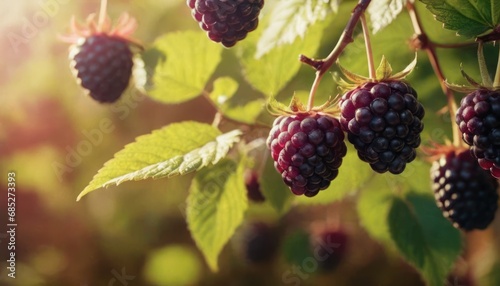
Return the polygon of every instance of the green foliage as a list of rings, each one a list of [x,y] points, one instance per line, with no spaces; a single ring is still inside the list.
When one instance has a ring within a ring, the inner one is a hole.
[[[445,28],[456,31],[460,35],[467,37],[475,37],[495,28],[499,24],[500,14],[500,3],[496,0],[421,0],[435,16],[437,20],[443,23]]]
[[[422,195],[410,193],[405,200],[398,198],[393,199],[393,202],[389,212],[388,219],[391,236],[403,256],[420,270],[422,275],[429,285],[434,286],[442,286],[445,280],[454,263],[461,251],[461,240],[460,233],[444,218],[430,195]]]
[[[219,130],[209,125],[195,122],[184,122],[172,124],[159,130],[154,131],[150,134],[139,137],[135,142],[128,145],[122,150],[116,154],[114,158],[107,162],[84,190],[80,194],[77,200],[95,189],[112,185],[118,185],[125,181],[140,180],[151,178],[171,177],[177,175],[181,175],[198,170],[211,164],[215,164],[225,157],[232,145],[239,140],[241,133],[238,129],[222,135]]]
[[[255,43],[259,35],[259,30],[249,35],[245,42],[241,43],[238,55],[243,66],[243,72],[246,79],[252,86],[268,97],[276,96],[297,73],[301,65],[297,58],[299,54],[315,54],[319,46],[325,26],[325,22],[319,22],[310,27],[307,34],[303,39],[298,38],[290,44],[285,44],[275,48],[258,58]]]
[[[189,228],[196,243],[204,255],[210,268],[215,271],[218,271],[217,259],[220,252],[225,244],[227,243],[243,220],[244,214],[248,206],[246,194],[246,189],[243,180],[243,173],[245,165],[243,160],[238,166],[234,161],[224,160],[218,164],[200,171],[196,176],[190,189],[190,193],[187,199],[187,220]]]
[[[308,1],[298,0],[279,0],[275,6],[271,14],[272,21],[269,22],[257,44],[257,48],[256,57],[259,58],[276,48],[285,44],[291,44],[295,42],[297,38],[304,39],[308,31],[309,27],[317,22],[325,19],[329,14],[338,10],[339,1],[333,0],[324,1],[318,0],[312,0]]]
[[[205,33],[198,31],[186,31],[166,34],[155,41],[153,48],[161,55],[159,61],[154,69],[154,73],[153,78],[154,86],[149,92],[149,96],[164,103],[180,103],[194,98],[202,94],[206,84],[221,60],[222,47],[214,43],[207,41]]]
[[[372,29],[373,33],[376,33],[383,29],[394,21],[394,20],[403,10],[408,0],[372,0],[370,4],[367,9],[372,25]]]
[[[213,84],[215,89],[210,94],[210,98],[213,102],[217,106],[224,116],[239,122],[250,124],[254,124],[257,118],[262,111],[265,104],[264,100],[258,99],[243,103],[242,104],[236,103],[232,100],[237,92],[239,84],[235,80],[230,77],[223,77],[215,80]]]

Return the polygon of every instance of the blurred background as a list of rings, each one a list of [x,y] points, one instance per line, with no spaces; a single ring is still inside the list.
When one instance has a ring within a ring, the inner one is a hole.
[[[101,105],[85,95],[75,81],[69,67],[68,46],[57,37],[68,32],[71,15],[83,21],[87,15],[98,10],[100,1],[24,0],[0,2],[0,126],[0,186],[6,191],[8,172],[16,172],[16,220],[18,224],[16,235],[16,279],[7,277],[7,194],[2,190],[0,200],[0,285],[76,285],[385,285],[424,285],[417,272],[390,249],[385,249],[368,235],[359,225],[353,197],[325,206],[297,206],[281,218],[265,203],[252,203],[247,220],[221,254],[218,273],[211,273],[190,235],[185,222],[185,200],[192,175],[164,180],[135,182],[94,192],[76,203],[76,197],[106,161],[138,136],[172,123],[189,119],[210,123],[215,113],[211,106],[201,98],[179,105],[165,105],[154,101],[137,91],[131,89],[114,105]],[[160,35],[173,31],[198,28],[183,0],[133,0],[127,1],[109,1],[108,13],[115,20],[122,11],[128,11],[140,23],[134,37],[142,40],[146,47]],[[500,223],[498,218],[488,231],[466,235],[467,248],[447,283],[454,286],[476,285],[467,280],[469,276],[479,277],[484,285],[491,285],[500,271],[496,261]],[[450,139],[449,118],[435,114],[445,103],[444,97],[423,53],[415,76],[423,80],[418,88],[428,108],[426,139],[442,140],[446,135]],[[355,2],[346,0],[324,38],[318,55],[309,55],[317,58],[327,55],[335,43]],[[468,52],[470,59],[459,52],[448,50],[440,53],[448,79],[461,83],[457,57],[475,71],[475,53],[472,47]],[[309,259],[314,253],[316,239],[322,235],[333,241],[339,257],[325,265],[317,265]],[[294,82],[282,93],[286,99],[296,90],[307,90],[315,77],[309,67],[302,67]],[[412,34],[388,34],[377,41],[396,47],[409,39]],[[229,58],[220,69],[234,70],[234,56],[225,50],[224,56]],[[347,51],[341,62],[357,69],[353,57]],[[403,48],[408,57],[395,64],[402,67],[411,60],[412,50]],[[336,89],[331,81],[321,87],[325,94],[330,94]],[[439,36],[445,41],[458,39],[450,32]],[[103,121],[111,126],[112,132],[104,132],[100,127]],[[360,42],[352,46],[352,55],[363,48]],[[405,29],[409,22],[404,17],[397,29]],[[439,23],[432,23],[430,33],[436,33]],[[496,55],[496,48],[487,49],[487,55]],[[496,61],[491,61],[492,71]]]

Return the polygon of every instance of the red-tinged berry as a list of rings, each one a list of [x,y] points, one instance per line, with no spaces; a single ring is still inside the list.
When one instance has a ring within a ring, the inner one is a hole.
[[[493,221],[498,203],[498,197],[497,190],[499,185],[497,181],[489,175],[488,171],[483,170],[477,163],[476,159],[472,156],[468,150],[454,150],[441,155],[440,159],[434,162],[431,168],[431,174],[432,186],[438,207],[442,210],[444,216],[453,223],[455,227],[468,231],[478,229],[485,229]]]
[[[257,172],[253,170],[246,170],[244,174],[244,180],[247,191],[247,195],[248,199],[254,202],[260,203],[265,201],[265,198],[262,193],[260,188],[259,177],[259,176]]]
[[[486,89],[479,89],[470,93],[462,99],[456,115],[456,121],[462,134],[463,141],[471,146],[471,152],[478,161],[482,168],[490,171],[495,178],[500,178],[500,91],[494,91]]]
[[[256,29],[259,21],[258,17],[264,4],[264,0],[187,0],[187,4],[192,10],[193,17],[199,24],[202,29],[207,32],[208,37],[213,41],[222,43],[226,47],[231,47],[246,37],[248,33]]]
[[[295,195],[315,196],[319,191],[327,188],[332,180],[337,177],[339,168],[347,150],[344,140],[344,135],[337,119],[318,113],[311,114],[305,113],[301,113],[290,116],[284,115],[279,117],[275,120],[267,141],[267,145],[271,152],[275,168],[281,175],[283,180]]]
[[[346,232],[340,228],[336,230],[325,230],[314,237],[311,244],[313,253],[317,253],[318,267],[319,265],[320,270],[326,272],[335,270],[340,264],[344,260],[347,250],[348,240],[348,236]]]
[[[394,174],[398,174],[404,171],[406,164],[414,160],[416,156],[416,149],[421,143],[420,133],[423,129],[424,108],[417,100],[417,93],[409,84],[399,80],[387,80],[383,81],[366,82],[346,92],[340,100],[341,114],[340,122],[343,130],[347,132],[349,141],[353,144],[357,151],[360,159],[370,164],[371,168],[376,172],[383,173],[388,171]]]
[[[138,45],[136,41],[130,37],[137,25],[135,19],[131,18],[125,13],[119,19],[116,26],[112,27],[108,18],[104,19],[99,19],[99,23],[96,23],[94,14],[90,15],[85,26],[81,26],[76,23],[75,18],[72,19],[72,34],[64,37],[62,39],[72,44],[70,51],[71,66],[78,82],[88,93],[95,100],[102,103],[108,103],[115,102],[123,93],[127,88],[131,79],[133,66],[133,53],[130,46],[133,44]]]

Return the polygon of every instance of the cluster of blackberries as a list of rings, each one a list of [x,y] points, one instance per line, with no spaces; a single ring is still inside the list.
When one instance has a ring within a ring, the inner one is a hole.
[[[213,41],[222,43],[226,47],[232,47],[239,41],[245,38],[248,33],[256,29],[259,21],[258,17],[264,4],[264,0],[187,0],[187,4],[192,10],[192,14],[195,20],[199,22],[201,28],[206,31],[209,38]]]
[[[416,155],[416,148],[421,144],[420,134],[423,129],[422,119],[424,115],[424,108],[417,100],[417,92],[406,83],[398,80],[375,82],[366,82],[354,89],[347,91],[342,97],[340,101],[341,114],[340,121],[326,115],[301,113],[291,116],[282,116],[277,118],[269,135],[267,143],[275,162],[275,166],[285,182],[294,194],[299,195],[314,196],[321,190],[327,188],[332,180],[338,175],[338,170],[346,153],[346,146],[344,142],[344,130],[347,134],[348,139],[356,148],[360,159],[369,163],[373,170],[380,173],[388,171],[395,174],[403,172],[407,163],[415,159]]]

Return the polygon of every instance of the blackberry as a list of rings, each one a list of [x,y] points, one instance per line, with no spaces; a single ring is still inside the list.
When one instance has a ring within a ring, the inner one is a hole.
[[[91,97],[100,102],[113,102],[118,99],[128,86],[132,72],[133,62],[133,55],[129,47],[129,43],[125,40],[118,37],[114,37],[103,34],[88,37],[81,45],[77,47],[77,51],[73,57],[73,67],[82,87],[88,90]]]
[[[383,173],[388,171],[394,174],[398,174],[404,171],[406,164],[414,160],[416,156],[416,149],[421,143],[420,133],[423,129],[424,108],[417,100],[417,93],[411,86],[401,80],[388,80],[376,82],[366,82],[346,92],[340,100],[341,114],[340,122],[343,130],[347,132],[349,141],[354,145],[360,159],[370,164],[371,168],[376,172]]]
[[[477,159],[482,168],[490,171],[492,176],[496,178],[500,178],[500,91],[493,91],[486,89],[479,89],[470,93],[460,101],[461,103],[456,115],[456,121],[462,133],[463,141],[470,145],[472,153]]]
[[[338,230],[325,230],[318,235],[312,242],[313,253],[317,253],[318,265],[320,270],[326,272],[331,271],[337,268],[344,258],[347,250],[348,237],[345,231],[340,229]]]
[[[187,4],[192,10],[192,14],[195,20],[199,22],[201,28],[206,31],[208,36],[212,41],[221,43],[226,47],[232,47],[239,41],[244,39],[248,33],[256,29],[259,21],[258,17],[264,4],[264,0],[187,0]]]
[[[277,229],[263,222],[253,222],[244,226],[241,232],[236,237],[238,249],[243,255],[246,261],[257,264],[271,261],[277,252],[279,244],[279,234]]]
[[[442,155],[439,160],[434,162],[431,168],[431,174],[432,186],[438,207],[442,210],[444,216],[453,223],[455,227],[468,231],[476,229],[484,229],[493,221],[497,207],[498,196],[497,192],[498,182],[479,166],[468,150],[452,151]]]
[[[258,179],[258,175],[256,171],[252,170],[246,170],[244,174],[244,180],[247,191],[247,195],[248,199],[252,201],[257,203],[265,201],[265,197],[263,195],[261,191],[260,186]]]
[[[346,155],[347,148],[344,142],[344,135],[342,131],[338,120],[328,116],[316,113],[312,115],[305,113],[300,113],[292,116],[280,116],[275,120],[271,131],[267,140],[267,145],[271,152],[276,170],[282,175],[282,179],[295,195],[305,195],[309,197],[315,196],[319,191],[327,188],[332,180],[337,177],[339,168],[342,162],[342,158]]]

